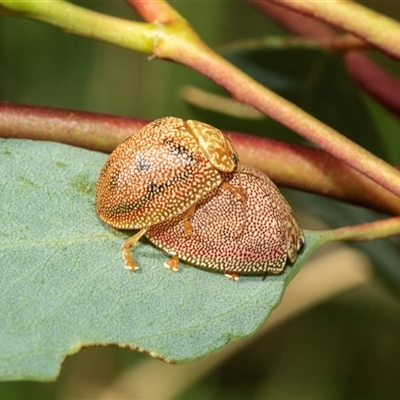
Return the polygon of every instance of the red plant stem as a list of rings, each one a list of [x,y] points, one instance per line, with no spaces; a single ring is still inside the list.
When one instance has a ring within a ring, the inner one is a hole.
[[[400,34],[400,26],[398,22],[352,1],[348,0],[312,1],[263,0],[278,5],[310,16],[319,20],[324,21],[340,29],[342,29],[355,35],[376,47],[396,59],[400,61],[400,44],[399,40]]]
[[[369,58],[358,51],[349,51],[344,54],[344,59],[348,70],[354,81],[383,106],[399,119],[400,119],[400,82],[396,77],[389,73]]]
[[[140,7],[137,7],[137,0],[125,0],[133,9],[138,11],[141,16],[146,16],[147,21],[156,22],[159,24],[168,24],[173,23],[186,22],[182,16],[178,13],[165,1],[141,1]]]
[[[4,103],[0,103],[0,137],[7,138],[21,138],[59,142],[84,148],[109,153],[128,136],[147,123],[148,121],[124,118],[108,115],[69,110]]]
[[[343,54],[345,63],[350,74],[354,81],[381,104],[400,119],[400,83],[398,79],[377,64],[359,51],[348,51]],[[247,0],[252,4],[277,22],[283,27],[289,31],[297,35],[316,39],[333,38],[337,36],[336,31],[323,22],[299,13],[265,1],[253,0]]]
[[[277,184],[311,192],[372,208],[389,214],[400,215],[400,199],[361,174],[346,164],[338,160],[322,150],[231,132],[225,132],[232,141],[239,153],[242,163],[254,166],[269,175]],[[128,136],[147,123],[146,121],[100,114],[11,104],[0,103],[0,137],[9,138],[20,138],[55,141],[85,148],[109,153]]]
[[[293,33],[300,36],[317,38],[320,37],[331,37],[336,34],[336,31],[329,26],[327,24],[309,16],[301,14],[298,12],[287,9],[268,1],[258,0],[246,0],[252,5],[265,14],[272,18],[282,26]]]

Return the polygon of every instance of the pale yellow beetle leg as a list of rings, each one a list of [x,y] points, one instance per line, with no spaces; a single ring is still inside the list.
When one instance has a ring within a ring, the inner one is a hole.
[[[183,221],[185,236],[189,237],[192,236],[193,232],[192,223],[191,224],[191,219],[196,209],[196,203],[191,206],[182,214],[183,216]]]
[[[244,191],[242,187],[241,174],[240,175],[241,169],[241,165],[238,161],[237,168],[237,172],[236,170],[239,186],[240,187],[236,187],[232,185],[228,182],[223,182],[222,185],[223,188],[229,191],[239,200],[241,200],[244,196]]]
[[[149,227],[144,227],[137,233],[125,241],[122,246],[123,252],[123,257],[125,260],[125,267],[133,272],[134,272],[139,269],[138,265],[137,264],[132,257],[130,253],[130,248],[136,244],[139,240],[146,232],[148,228]]]
[[[241,200],[244,196],[243,190],[242,187],[239,187],[239,188],[232,185],[228,182],[223,182],[222,185],[222,187],[230,192],[239,200]]]
[[[186,219],[188,220],[183,221],[184,226],[185,236],[189,237],[193,235],[193,231],[192,224],[190,219]]]
[[[168,269],[173,272],[177,272],[179,269],[179,259],[177,255],[174,255],[173,257],[164,263],[164,266]]]

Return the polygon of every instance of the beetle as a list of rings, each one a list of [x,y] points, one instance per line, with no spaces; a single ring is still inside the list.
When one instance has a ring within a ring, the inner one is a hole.
[[[224,273],[228,277],[236,281],[242,275],[260,275],[266,277],[268,273],[277,274],[282,273],[288,260],[291,264],[296,260],[298,251],[302,248],[305,242],[305,237],[291,208],[272,181],[263,173],[253,168],[242,165],[240,172],[240,178],[244,197],[240,199],[231,196],[219,186],[198,203],[192,218],[193,234],[189,238],[184,234],[180,215],[150,227],[146,233],[148,239],[173,257],[166,263],[166,267],[174,271],[178,270],[179,258],[203,269]],[[239,181],[239,174],[225,174],[224,179],[232,185],[237,185]]]
[[[186,236],[190,236],[192,232],[191,217],[195,210],[196,204],[215,188],[221,185],[237,198],[241,196],[240,184],[235,187],[223,181],[223,173],[234,173],[240,169],[239,157],[229,139],[219,130],[203,122],[172,117],[164,117],[156,120],[141,128],[117,147],[110,155],[101,170],[96,185],[96,211],[103,221],[117,229],[141,229],[137,233],[123,243],[123,255],[127,268],[134,271],[139,268],[130,253],[130,249],[146,232],[150,226],[159,223],[177,215],[181,215]]]

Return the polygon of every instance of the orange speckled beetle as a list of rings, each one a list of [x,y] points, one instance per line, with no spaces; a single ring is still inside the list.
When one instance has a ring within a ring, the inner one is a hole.
[[[151,226],[181,214],[185,235],[189,237],[192,233],[191,217],[195,210],[196,204],[216,187],[222,185],[240,199],[241,188],[223,182],[222,174],[239,170],[238,156],[231,143],[219,130],[207,124],[191,120],[185,121],[179,118],[166,117],[154,121],[140,129],[118,146],[111,154],[101,170],[96,187],[96,209],[101,219],[116,229],[140,229],[140,231],[123,243],[123,254],[127,268],[135,272],[138,268],[130,253],[130,249],[146,232]]]
[[[192,218],[193,236],[186,237],[182,228],[181,217],[177,216],[149,228],[146,237],[173,257],[166,263],[166,267],[177,272],[179,258],[201,268],[224,273],[229,278],[237,280],[240,275],[260,275],[265,277],[268,273],[277,274],[282,273],[288,259],[292,264],[296,259],[298,252],[305,243],[305,238],[291,208],[272,181],[258,170],[243,165],[240,172],[244,200],[242,201],[230,195],[219,187],[215,189],[198,203]],[[239,184],[239,174],[225,174],[224,179],[234,185]],[[246,212],[242,212],[244,201]]]

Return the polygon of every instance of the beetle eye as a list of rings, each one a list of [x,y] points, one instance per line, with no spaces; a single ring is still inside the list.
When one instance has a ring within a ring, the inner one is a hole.
[[[299,250],[304,246],[304,242],[303,238],[299,237],[301,238],[298,238],[298,250]]]
[[[234,164],[237,165],[238,161],[239,161],[237,153],[232,153],[231,158]]]

